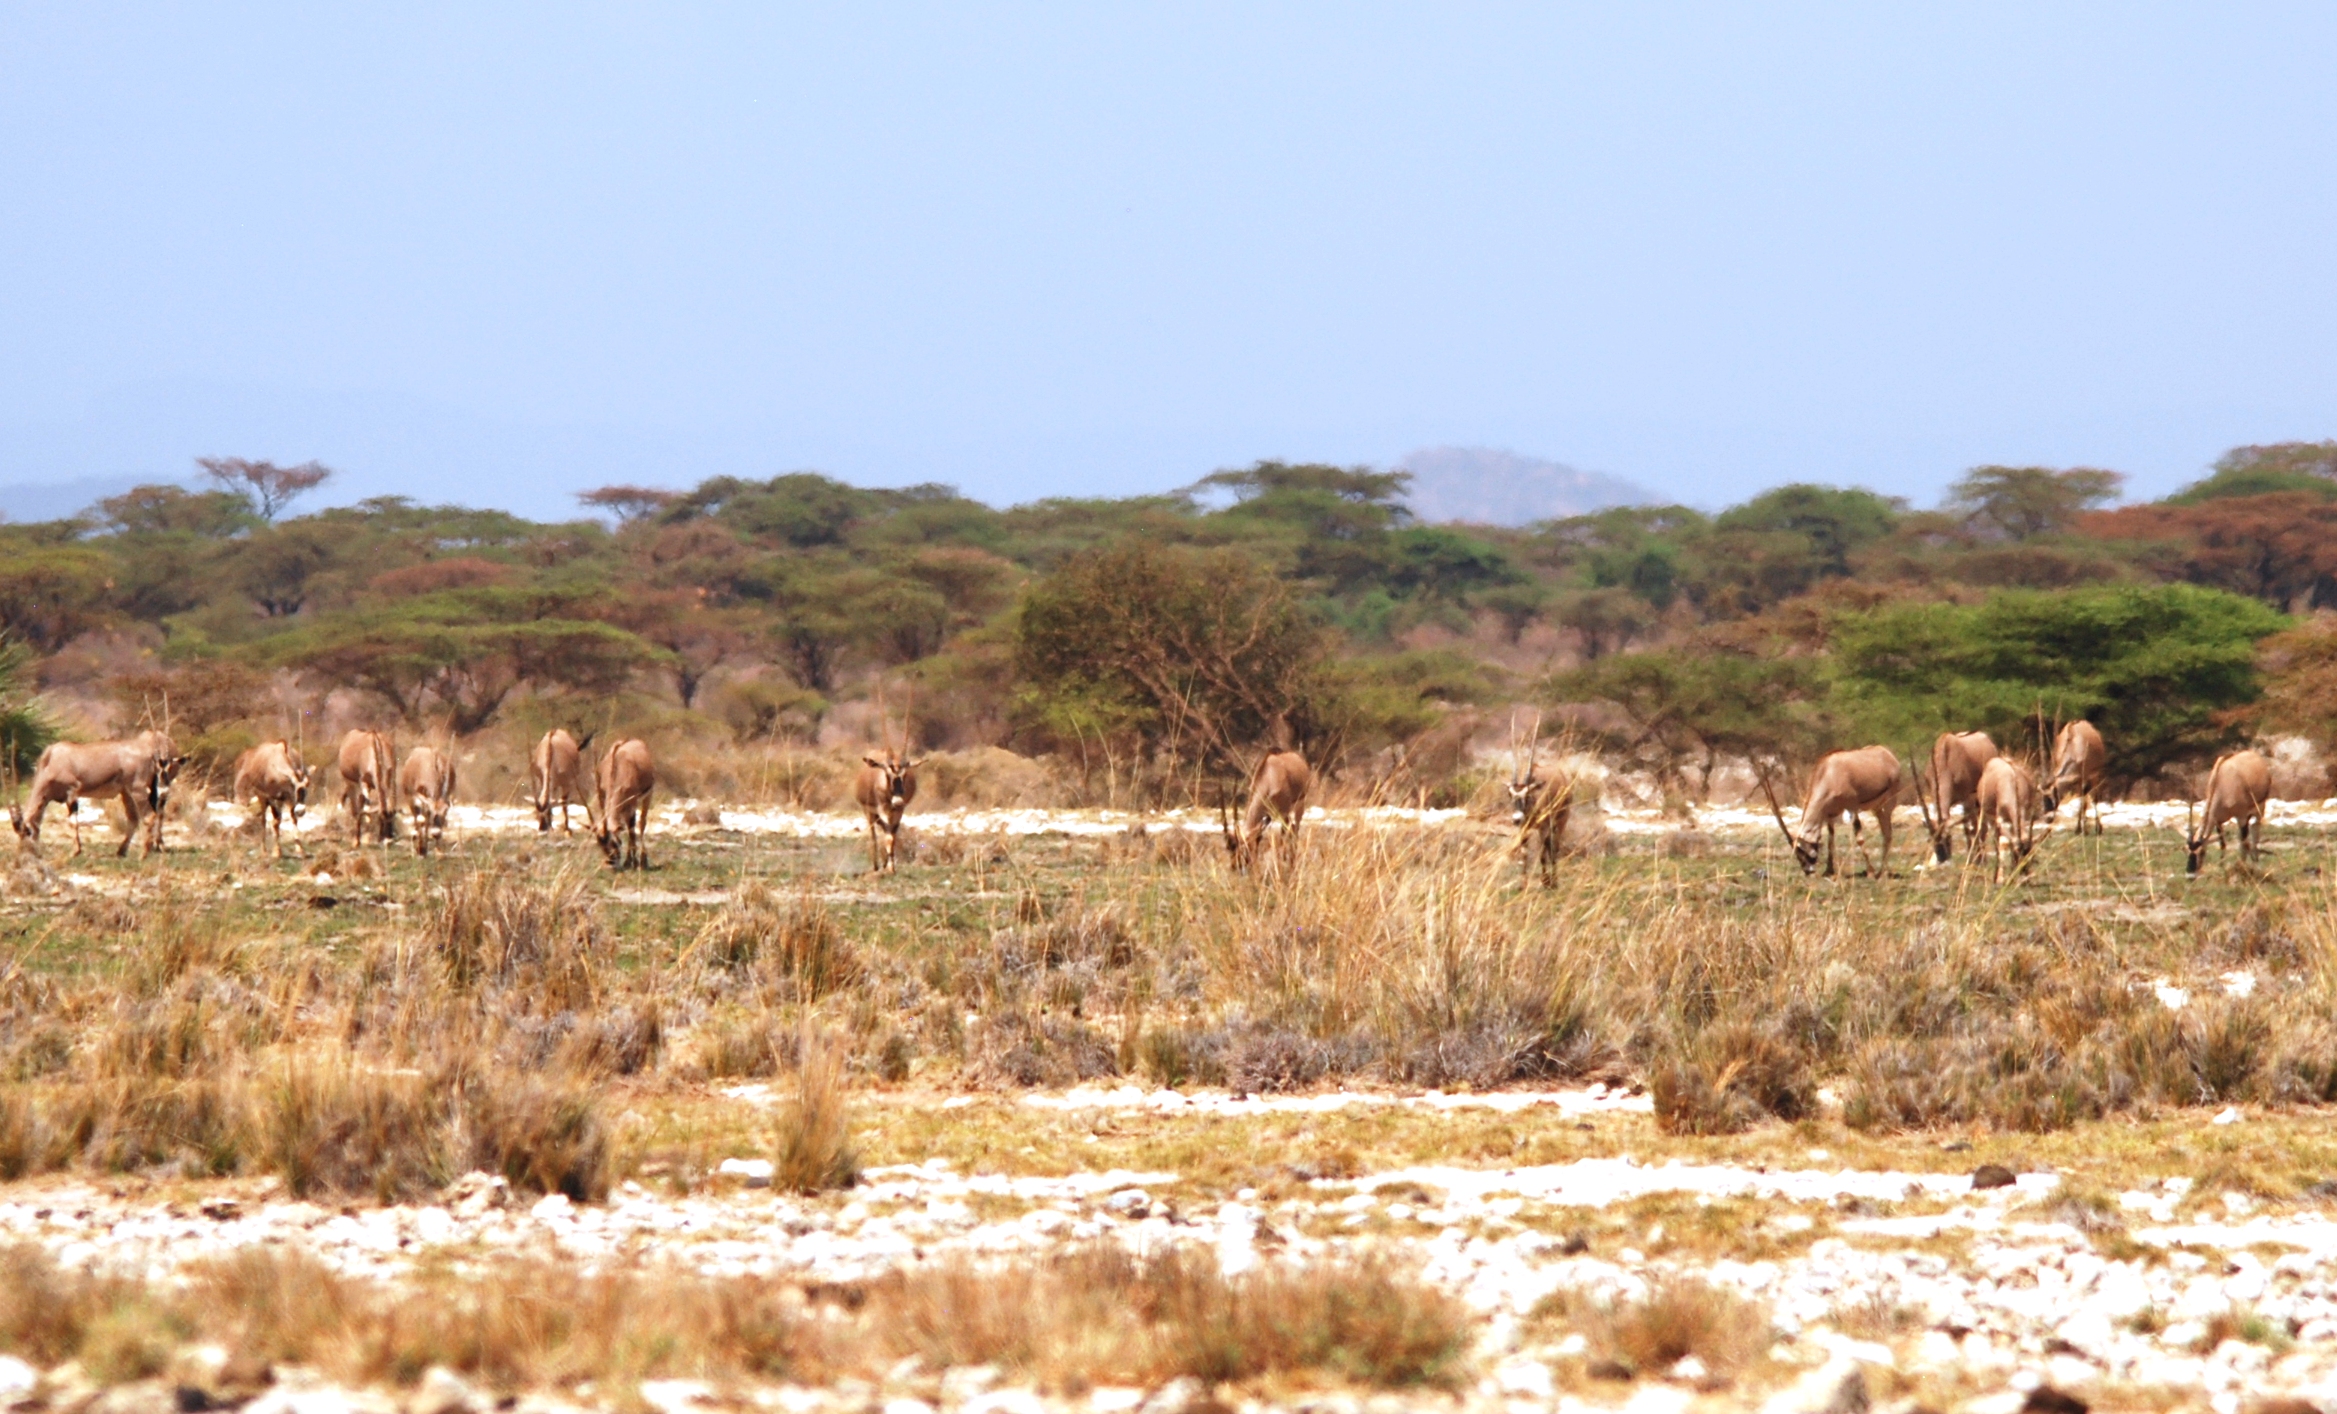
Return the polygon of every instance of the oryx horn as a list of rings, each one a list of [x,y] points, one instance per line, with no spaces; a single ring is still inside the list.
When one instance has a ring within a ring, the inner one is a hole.
[[[1800,844],[1785,823],[1765,767],[1757,767],[1761,784],[1776,823],[1792,847],[1798,851]]]

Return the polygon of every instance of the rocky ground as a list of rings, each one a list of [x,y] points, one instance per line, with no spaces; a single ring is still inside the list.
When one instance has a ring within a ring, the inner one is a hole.
[[[38,1242],[64,1263],[166,1281],[190,1264],[250,1245],[300,1247],[345,1273],[393,1283],[420,1269],[528,1254],[592,1264],[654,1257],[718,1276],[758,1273],[833,1284],[963,1255],[1002,1260],[1102,1240],[1149,1252],[1184,1243],[1209,1247],[1227,1272],[1360,1249],[1397,1253],[1481,1316],[1471,1383],[1456,1393],[1278,1395],[1277,1401],[1333,1409],[1435,1406],[1504,1411],[1615,1406],[1648,1411],[1747,1406],[1843,1410],[1895,1404],[1992,1410],[2189,1405],[2231,1410],[2274,1391],[2337,1409],[2337,1209],[2317,1195],[2267,1206],[2230,1192],[2203,1201],[2181,1177],[2095,1195],[2069,1193],[2054,1172],[1860,1169],[1813,1148],[1776,1165],[1609,1156],[1506,1169],[1427,1163],[1220,1192],[1168,1169],[1012,1173],[942,1160],[872,1167],[854,1189],[813,1198],[773,1194],[765,1160],[731,1157],[686,1193],[629,1182],[604,1205],[514,1199],[501,1180],[472,1174],[429,1205],[333,1208],[284,1199],[274,1183],[41,1182],[0,1188],[0,1241]],[[1641,1115],[1647,1099],[1619,1088],[1456,1096],[1342,1092],[1262,1098],[1125,1089],[944,1100],[954,1112],[1007,1109],[1102,1119],[1139,1116],[1157,1132],[1207,1120],[1399,1110],[1414,1125],[1484,1121],[1567,1126]],[[1631,1298],[1684,1273],[1742,1295],[1767,1312],[1775,1341],[1759,1371],[1720,1388],[1694,1355],[1639,1381],[1601,1378],[1581,1333],[1545,1317],[1555,1294],[1575,1306]],[[736,1401],[785,1409],[987,1410],[1203,1407],[1213,1396],[1197,1387],[1044,1394],[1003,1385],[996,1371],[901,1369],[889,1381],[820,1389],[721,1390],[685,1381],[650,1382],[637,1397],[661,1411]],[[202,1407],[199,1377],[98,1393],[75,1372],[0,1362],[0,1404],[97,1410]],[[485,1399],[444,1374],[399,1394],[331,1389],[291,1370],[249,1406],[255,1414],[322,1414],[380,1406],[443,1414]],[[717,1103],[753,1112],[770,1093],[734,1086]]]

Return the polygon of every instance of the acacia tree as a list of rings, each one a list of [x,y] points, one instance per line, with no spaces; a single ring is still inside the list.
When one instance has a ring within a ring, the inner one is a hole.
[[[1561,708],[1603,703],[1609,712],[1574,712],[1577,733],[1606,751],[1643,765],[1669,786],[1685,787],[1691,768],[1696,772],[1696,799],[1707,799],[1715,770],[1723,756],[1799,760],[1811,757],[1828,734],[1821,664],[1815,657],[1746,654],[1701,643],[1678,651],[1660,650],[1612,654],[1575,670],[1554,675],[1546,687],[1546,700]]]
[[[1981,466],[1970,471],[1950,488],[1949,507],[1963,516],[1966,525],[1986,536],[2022,542],[2069,529],[2083,513],[2114,501],[2126,479],[2118,472],[2089,468],[2058,470],[2040,467]]]
[[[2264,640],[2257,661],[2264,678],[2264,694],[2252,717],[2257,723],[2272,730],[2294,732],[2313,740],[2325,754],[2337,753],[2337,615],[2322,614],[2303,624]]]
[[[1146,755],[1200,756],[1236,772],[1286,730],[1302,747],[1327,724],[1318,672],[1332,647],[1329,631],[1295,599],[1286,583],[1242,552],[1134,543],[1079,554],[1029,591],[1018,626],[1017,663],[1028,712],[1059,730],[1080,720],[1136,735]]]
[[[245,499],[261,519],[272,522],[290,502],[323,484],[335,473],[315,460],[288,467],[259,459],[198,457],[196,465],[226,490]]]
[[[2283,491],[2260,495],[2216,498],[2187,504],[2163,503],[2126,507],[2085,517],[2083,533],[2104,540],[2142,543],[2142,560],[2164,576],[2245,594],[2290,611],[2337,606],[2337,502],[2306,491]]]
[[[515,690],[561,688],[588,694],[607,694],[623,687],[635,672],[663,661],[664,652],[616,625],[569,615],[574,606],[508,590],[447,591],[341,615],[257,646],[255,653],[266,661],[295,667],[322,681],[354,684],[387,699],[410,721],[443,712],[455,733],[474,732],[488,723]]]
[[[669,490],[624,484],[605,486],[576,494],[578,501],[587,506],[614,514],[622,525],[646,519],[665,509],[678,499],[680,493]]]
[[[0,633],[16,638],[42,653],[53,653],[84,631],[100,626],[106,619],[105,599],[114,582],[114,564],[108,556],[82,545],[59,543],[19,533],[0,537]]]
[[[1909,603],[1844,614],[1833,623],[1832,646],[1837,699],[1866,732],[1885,741],[1912,742],[1944,729],[1984,729],[2004,743],[2051,733],[2051,723],[2085,716],[2102,731],[2109,744],[2112,778],[2126,783],[2211,756],[2239,740],[2234,713],[2257,699],[2257,643],[2290,621],[2252,598],[2181,584],[1997,593],[1981,604]]]
[[[752,628],[736,611],[711,605],[707,595],[686,590],[660,590],[629,593],[616,598],[605,617],[664,651],[664,665],[671,674],[682,707],[693,707],[705,679],[715,668],[744,656],[756,641]]]

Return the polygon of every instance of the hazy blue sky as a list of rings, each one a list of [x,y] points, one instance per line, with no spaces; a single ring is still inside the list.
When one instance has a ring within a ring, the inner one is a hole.
[[[1385,463],[1422,444],[1494,444],[1625,476],[1706,505],[1790,478],[1865,483],[1927,501],[1964,466],[1989,461],[2107,464],[2160,492],[2235,442],[2337,434],[2337,6],[1058,5],[640,6],[116,6],[75,1],[0,14],[0,483],[177,475],[202,452],[328,461],[347,487],[556,512],[579,486],[816,468],[871,485],[946,479],[990,500],[1162,488],[1263,456]]]

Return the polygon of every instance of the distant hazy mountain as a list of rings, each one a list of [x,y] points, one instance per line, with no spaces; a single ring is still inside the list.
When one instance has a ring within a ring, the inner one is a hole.
[[[1500,449],[1440,447],[1414,451],[1396,466],[1413,474],[1408,500],[1417,516],[1428,522],[1457,521],[1513,527],[1625,505],[1660,503],[1660,498],[1648,489],[1630,481]]]

